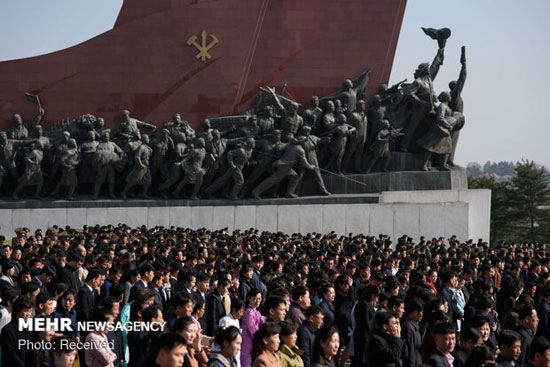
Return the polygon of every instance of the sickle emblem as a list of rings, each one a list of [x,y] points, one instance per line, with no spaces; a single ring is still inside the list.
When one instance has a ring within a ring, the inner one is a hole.
[[[211,58],[211,56],[208,52],[211,48],[215,46],[219,41],[215,35],[211,34],[209,35],[204,29],[201,33],[201,41],[200,45],[197,41],[198,37],[194,35],[188,38],[187,43],[188,46],[192,46],[196,48],[199,52],[196,56],[197,59],[201,59],[201,61],[205,61]],[[208,44],[207,41],[208,36],[210,36],[211,40]]]

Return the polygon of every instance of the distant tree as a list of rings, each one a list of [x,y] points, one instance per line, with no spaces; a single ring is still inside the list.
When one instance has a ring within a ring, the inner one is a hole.
[[[548,174],[544,167],[536,165],[533,161],[523,160],[516,165],[515,171],[515,175],[512,179],[511,184],[510,202],[513,220],[510,224],[514,226],[518,235],[523,236],[523,240],[528,238],[531,241],[542,240],[541,236],[543,232],[541,227],[550,225],[550,214],[547,208],[550,204],[550,190]]]
[[[478,163],[473,162],[468,164],[467,164],[466,168],[467,172],[467,175],[471,177],[478,177],[482,175],[483,173],[482,166]]]
[[[493,176],[482,176],[478,177],[468,177],[469,189],[491,189],[491,207],[490,230],[490,240],[493,242],[504,239],[507,240],[514,236],[513,232],[510,229],[510,224],[513,220],[513,213],[510,204],[511,189],[509,182],[497,182]]]

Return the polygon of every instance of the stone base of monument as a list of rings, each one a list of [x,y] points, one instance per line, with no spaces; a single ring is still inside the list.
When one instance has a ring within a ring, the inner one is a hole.
[[[328,191],[335,194],[376,193],[386,191],[397,191],[438,190],[448,190],[467,189],[467,175],[465,170],[461,168],[457,168],[449,171],[442,171],[434,170],[426,172],[424,171],[409,171],[361,174],[341,175],[326,173],[323,174],[323,180]],[[306,174],[300,192],[301,195],[314,195],[318,193],[319,189],[313,180],[313,176]]]
[[[33,231],[37,228],[45,228],[54,225],[78,228],[85,225],[126,223],[131,226],[172,226],[196,228],[212,228],[247,229],[253,227],[261,230],[304,233],[313,232],[327,233],[333,231],[345,235],[349,233],[388,234],[396,238],[406,233],[414,238],[457,235],[460,239],[477,238],[489,239],[490,190],[453,189],[449,190],[409,191],[386,191],[375,194],[339,194],[326,197],[313,196],[294,199],[276,199],[232,201],[214,200],[189,201],[181,200],[145,200],[123,201],[119,200],[47,201],[4,202],[0,206],[0,233],[9,238],[14,234],[13,230],[18,227],[28,227]]]

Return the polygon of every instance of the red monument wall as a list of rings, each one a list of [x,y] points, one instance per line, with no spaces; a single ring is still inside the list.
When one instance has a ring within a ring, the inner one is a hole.
[[[278,91],[287,81],[287,94],[306,106],[312,94],[322,96],[339,89],[343,79],[355,77],[368,67],[373,67],[367,94],[372,95],[379,84],[388,81],[407,0],[126,0],[113,29],[74,47],[42,56],[0,63],[0,128],[11,126],[11,115],[17,111],[29,120],[36,112],[36,107],[25,100],[23,92],[38,94],[47,113],[42,123],[47,127],[63,119],[89,113],[104,117],[108,126],[117,123],[121,109],[129,109],[134,117],[159,125],[171,119],[173,113],[178,112],[195,127],[207,116],[221,116],[242,112],[254,102],[260,86],[276,86]],[[201,33],[204,29],[206,33],[204,45],[211,47],[197,59],[203,44]]]

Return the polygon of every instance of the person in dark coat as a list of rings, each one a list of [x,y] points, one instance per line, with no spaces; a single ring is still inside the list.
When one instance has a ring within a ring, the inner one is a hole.
[[[521,339],[519,334],[513,331],[509,330],[503,330],[498,337],[498,343],[500,352],[496,360],[498,367],[514,367],[521,354]]]
[[[313,348],[316,332],[323,326],[324,316],[320,307],[315,305],[312,305],[307,308],[305,314],[306,318],[303,323],[299,326],[297,334],[297,346],[303,352],[302,359],[304,363],[304,367],[310,367],[311,365]]]
[[[151,264],[147,263],[139,268],[140,279],[130,290],[130,297],[135,293],[143,290],[148,288],[148,283],[151,282],[154,276],[154,268]]]
[[[57,277],[59,281],[64,283],[68,285],[69,289],[73,290],[76,294],[80,289],[82,284],[75,271],[82,266],[84,262],[84,258],[76,253],[71,253],[67,258],[67,264],[63,267],[58,267]]]
[[[534,338],[534,336],[538,326],[538,318],[536,309],[532,306],[525,306],[519,310],[518,324],[514,330],[520,335],[521,341],[521,354],[517,362],[518,366],[525,366],[527,361],[527,355]]]
[[[19,330],[19,319],[27,320],[32,317],[33,307],[33,302],[28,296],[21,296],[15,300],[12,306],[12,320],[2,330],[0,336],[0,344],[2,352],[2,366],[17,367],[25,367],[34,365],[34,358],[30,348],[21,348],[19,344],[20,340],[30,341],[31,331]]]
[[[472,328],[467,329],[462,331],[460,337],[459,343],[455,348],[452,354],[454,358],[453,367],[464,367],[469,354],[473,349],[475,347],[483,344],[482,336],[476,329]]]
[[[67,318],[71,320],[71,327],[72,331],[68,330],[63,330],[62,333],[67,336],[75,337],[78,335],[77,320],[76,310],[74,308],[76,301],[76,293],[71,289],[67,289],[59,299],[57,308],[53,315],[54,318]]]
[[[102,276],[103,273],[101,269],[96,268],[89,271],[84,284],[80,289],[77,296],[77,305],[76,309],[77,315],[77,320],[84,322],[89,321],[97,302],[97,298],[96,289],[99,288]]]
[[[348,345],[349,343],[348,330],[351,326],[351,312],[354,302],[354,300],[351,295],[349,284],[347,280],[347,276],[343,275],[337,278],[335,284],[335,298],[333,303],[334,307],[335,324],[338,327],[341,344]]]
[[[537,312],[539,319],[539,325],[536,334],[537,337],[541,337],[550,338],[550,287],[547,283],[547,285],[541,287],[540,292],[540,304],[537,310]]]
[[[223,298],[228,291],[231,283],[227,278],[223,277],[218,280],[217,286],[213,292],[206,297],[206,307],[205,316],[207,324],[206,335],[213,336],[218,325],[220,319],[226,315]]]
[[[412,299],[408,304],[407,316],[403,320],[402,325],[401,336],[404,342],[402,358],[403,360],[403,367],[413,367],[418,366],[422,363],[422,359],[420,349],[422,338],[419,327],[419,323],[422,321],[423,313],[424,303],[418,299]]]
[[[444,298],[448,305],[448,310],[447,312],[455,328],[457,324],[456,321],[462,318],[463,316],[457,308],[456,304],[453,300],[453,296],[452,289],[456,287],[458,283],[458,278],[455,272],[451,271],[447,271],[440,275],[440,278],[443,285],[438,289],[438,295]]]
[[[359,294],[359,299],[356,304],[353,311],[355,323],[353,335],[353,351],[352,366],[357,367],[364,366],[367,360],[367,342],[374,331],[374,319],[376,311],[374,305],[378,297],[379,293],[378,287],[371,285],[361,290]]]
[[[383,311],[376,314],[375,320],[376,330],[369,338],[366,349],[367,361],[367,366],[384,367],[401,367],[401,357],[403,345],[403,340],[400,339],[400,333],[398,321],[395,317],[386,311]]]
[[[435,325],[434,330],[436,348],[435,352],[430,356],[426,362],[429,365],[435,367],[452,367],[454,360],[452,353],[454,350],[456,342],[456,334],[451,324],[446,322]]]
[[[324,317],[324,326],[333,326],[335,321],[335,309],[333,304],[335,297],[335,290],[332,284],[327,284],[320,288],[319,292],[322,299],[319,305],[323,311]]]

